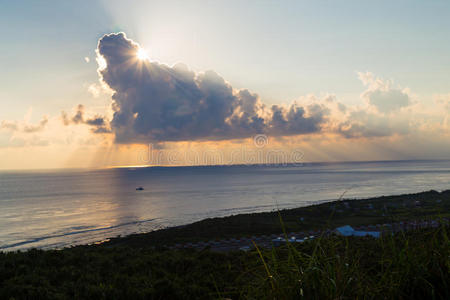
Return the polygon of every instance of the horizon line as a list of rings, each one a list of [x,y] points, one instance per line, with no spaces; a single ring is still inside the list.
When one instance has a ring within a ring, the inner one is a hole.
[[[95,170],[118,169],[148,168],[181,168],[204,167],[235,167],[244,166],[248,167],[275,166],[300,166],[304,164],[328,164],[351,163],[378,163],[401,162],[429,162],[450,161],[450,158],[438,158],[436,159],[404,159],[382,160],[362,160],[340,161],[312,161],[281,163],[255,163],[247,164],[243,163],[229,164],[209,164],[187,165],[126,165],[94,167],[66,167],[54,168],[14,169],[0,169],[0,172],[25,172],[62,171],[80,171]]]

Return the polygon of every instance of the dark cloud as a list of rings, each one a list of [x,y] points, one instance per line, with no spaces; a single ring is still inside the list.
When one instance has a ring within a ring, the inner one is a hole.
[[[312,104],[306,107],[309,116],[306,116],[306,112],[305,108],[297,105],[298,104],[293,104],[287,109],[276,105],[272,106],[272,116],[270,122],[270,131],[273,135],[277,135],[281,136],[285,135],[306,134],[320,131],[320,126],[325,118],[329,111],[325,106],[317,104]]]
[[[213,71],[196,74],[181,64],[171,67],[155,62],[137,59],[138,45],[129,39],[122,33],[104,35],[98,43],[98,53],[106,61],[106,67],[99,71],[103,80],[113,91],[113,106],[114,114],[110,124],[117,143],[141,143],[165,141],[200,140],[212,140],[244,138],[260,133],[264,133],[281,136],[312,133],[321,131],[321,124],[325,122],[328,112],[326,108],[320,105],[312,105],[304,107],[295,104],[289,107],[273,106],[270,110],[262,104],[258,96],[247,90],[236,90],[219,75]]]
[[[81,105],[78,105],[77,111],[75,115],[71,118],[72,122],[76,124],[83,123],[84,123],[84,117],[83,119],[84,111],[84,106],[80,104]]]
[[[91,119],[87,119],[85,122],[87,124],[93,126],[97,126],[97,127],[106,125],[105,124],[105,121],[103,117],[95,116],[97,117],[95,117]]]
[[[77,107],[75,114],[71,117],[64,111],[61,112],[61,117],[63,124],[67,126],[71,124],[86,124],[93,127],[92,130],[95,133],[109,133],[110,129],[107,128],[108,126],[107,122],[103,116],[97,115],[92,118],[85,118],[84,106],[80,103]]]

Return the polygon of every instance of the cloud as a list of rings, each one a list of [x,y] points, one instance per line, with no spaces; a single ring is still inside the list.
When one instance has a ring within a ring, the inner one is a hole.
[[[103,116],[97,115],[90,118],[85,118],[85,108],[83,104],[79,104],[76,109],[74,114],[71,117],[64,111],[61,112],[61,119],[64,125],[68,126],[72,124],[85,124],[93,127],[92,130],[95,133],[109,133],[110,131],[108,127],[108,123]]]
[[[363,138],[383,137],[395,135],[403,135],[408,134],[411,130],[411,125],[409,119],[404,117],[393,117],[389,115],[378,114],[362,109],[355,109],[349,113],[345,121],[340,123],[337,128],[337,132],[348,138],[358,138],[365,137]]]
[[[38,123],[40,124],[34,125],[26,125],[23,127],[23,131],[27,133],[31,133],[38,132],[44,129],[47,123],[48,123],[48,119],[49,118],[45,117]]]
[[[435,108],[442,114],[439,116],[441,126],[444,131],[447,135],[450,134],[450,94],[446,94],[442,95],[434,95]]]
[[[370,91],[366,92],[365,97],[368,99],[370,104],[374,106],[381,112],[388,113],[409,105],[410,103],[409,96],[403,92],[399,90],[389,90],[385,91],[381,90],[376,90],[374,91]]]
[[[5,120],[0,123],[0,129],[8,130],[9,131],[13,132],[34,133],[44,130],[48,122],[48,119],[45,115],[40,122],[38,124],[20,123],[16,121],[9,121]]]
[[[272,115],[269,123],[270,127],[270,133],[277,136],[295,135],[313,133],[321,130],[320,126],[324,121],[329,113],[329,110],[326,106],[318,104],[311,104],[305,107],[299,106],[295,103],[286,109],[277,105],[272,106]]]
[[[4,121],[1,122],[0,127],[1,129],[5,129],[11,131],[17,131],[19,130],[19,126],[18,126],[17,122],[4,120]]]
[[[365,102],[366,106],[348,106],[338,103],[338,109],[344,116],[341,120],[335,127],[335,131],[347,138],[368,138],[385,137],[397,135],[405,135],[410,133],[415,125],[413,121],[413,103],[407,89],[394,88],[392,82],[376,77],[372,72],[358,72],[358,77],[367,89],[361,94],[361,99]]]
[[[450,112],[450,94],[447,94],[443,95],[434,95],[434,102],[448,113]]]
[[[101,83],[92,83],[87,85],[87,92],[93,96],[93,98],[98,98],[101,96],[111,97],[111,93],[112,94],[110,90],[104,82],[99,82]]]
[[[376,78],[373,73],[368,72],[364,73],[358,71],[358,77],[368,89],[363,93],[361,97],[367,101],[371,105],[376,108],[379,112],[384,113],[389,113],[397,110],[403,107],[408,107],[411,103],[410,97],[407,92],[407,91],[392,87],[392,83],[389,81],[385,81],[379,78]]]
[[[93,83],[88,86],[88,91],[94,98],[98,98],[101,92],[101,88],[97,84]]]
[[[181,63],[171,67],[144,59],[138,59],[137,54],[141,46],[126,37],[124,33],[105,34],[99,41],[98,48],[99,74],[113,92],[113,106],[114,113],[110,125],[117,143],[143,143],[164,141],[219,140],[241,138],[246,138],[256,134],[263,133],[280,136],[315,133],[319,132],[326,119],[328,110],[325,106],[317,105],[302,106],[295,104],[288,107],[276,106],[269,108],[261,102],[259,96],[245,89],[241,90],[235,89],[218,74],[212,70],[201,73],[194,73]]]

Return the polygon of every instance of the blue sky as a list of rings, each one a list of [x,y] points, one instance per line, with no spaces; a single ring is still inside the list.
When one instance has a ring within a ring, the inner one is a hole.
[[[10,1],[0,0],[0,31],[2,38],[0,45],[0,120],[20,120],[32,108],[31,121],[38,122],[42,115],[56,115],[81,103],[87,106],[100,107],[109,99],[93,99],[87,88],[90,84],[98,82],[97,65],[95,61],[95,51],[99,39],[105,34],[121,31],[148,51],[151,60],[170,65],[181,62],[196,72],[214,70],[237,89],[246,88],[258,94],[264,104],[287,104],[306,95],[334,94],[345,105],[358,104],[365,89],[356,72],[370,72],[386,80],[392,80],[395,86],[406,88],[423,103],[432,106],[435,95],[449,94],[450,66],[450,1],[220,1]],[[3,134],[0,140],[9,138]]]

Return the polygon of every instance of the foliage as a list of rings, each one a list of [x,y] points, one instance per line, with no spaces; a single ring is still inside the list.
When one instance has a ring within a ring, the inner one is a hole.
[[[51,251],[33,250],[22,252],[0,253],[0,299],[209,299],[213,298],[252,299],[286,299],[301,298],[312,299],[377,298],[394,299],[450,299],[450,245],[447,233],[448,227],[436,228],[385,236],[381,239],[365,238],[347,238],[335,236],[322,237],[310,242],[297,245],[290,244],[269,250],[259,249],[247,252],[216,253],[209,251],[154,249],[149,247],[99,246],[84,246]]]

